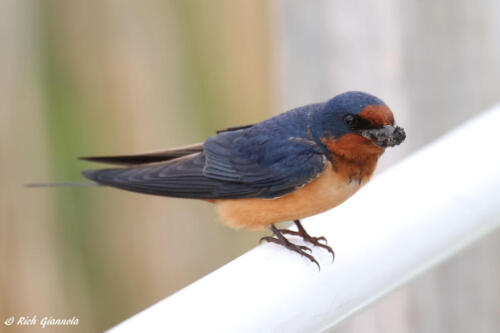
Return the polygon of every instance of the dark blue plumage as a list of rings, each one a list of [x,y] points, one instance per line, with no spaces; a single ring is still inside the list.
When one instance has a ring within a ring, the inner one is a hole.
[[[375,96],[360,92],[348,92],[343,94],[338,95],[331,99],[325,102],[320,104],[319,111],[311,114],[310,128],[316,142],[321,143],[321,138],[330,138],[328,137],[340,138],[345,134],[351,132],[351,129],[344,123],[343,118],[346,114],[350,114],[357,115],[365,108],[372,105],[384,105],[386,104]],[[324,152],[327,153],[326,147],[322,145]]]
[[[363,92],[348,92],[337,96],[325,102],[300,107],[257,124],[230,128],[218,132],[203,143],[160,152],[135,155],[89,157],[83,159],[129,166],[120,168],[84,171],[84,176],[100,184],[137,192],[173,197],[203,199],[215,204],[217,215],[225,225],[236,228],[262,229],[269,226],[275,237],[264,237],[263,240],[279,244],[304,256],[319,266],[307,247],[290,242],[283,234],[290,234],[302,237],[304,241],[325,249],[334,255],[330,247],[320,242],[325,237],[311,237],[300,224],[300,219],[323,212],[339,205],[359,190],[372,176],[379,158],[387,147],[393,147],[403,142],[406,136],[404,129],[395,125],[393,112],[379,99]],[[293,220],[299,231],[276,229],[274,223]]]
[[[351,130],[341,120],[346,113],[356,114],[368,105],[384,105],[382,101],[375,97],[361,92],[350,92],[339,95],[328,101],[297,108],[252,126],[240,129],[223,131],[205,141],[201,152],[159,163],[122,168],[84,171],[84,176],[99,183],[132,191],[174,197],[210,199],[235,198],[273,198],[282,196],[308,183],[322,172],[330,155],[322,139],[330,137],[340,137]]]

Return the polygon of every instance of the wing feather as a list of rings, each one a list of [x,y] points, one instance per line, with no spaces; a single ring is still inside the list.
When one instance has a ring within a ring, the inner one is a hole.
[[[221,132],[207,140],[200,149],[199,145],[189,151],[191,155],[185,155],[181,158],[175,158],[171,150],[163,156],[167,159],[158,163],[128,167],[85,171],[84,176],[98,183],[132,191],[172,197],[208,199],[243,198],[275,198],[289,193],[313,180],[324,169],[326,161],[325,157],[314,143],[306,140],[291,140],[286,132],[257,126],[241,129]],[[113,163],[125,161],[114,158]]]

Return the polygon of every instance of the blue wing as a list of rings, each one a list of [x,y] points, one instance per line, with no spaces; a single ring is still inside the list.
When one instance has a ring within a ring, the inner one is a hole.
[[[278,126],[257,126],[244,129],[222,132],[206,141],[202,152],[178,159],[156,164],[136,167],[85,171],[84,176],[99,183],[132,191],[174,197],[208,199],[239,198],[273,198],[282,196],[310,182],[324,169],[326,159],[314,142],[302,137],[293,136],[289,129]]]
[[[255,190],[256,196],[267,198],[279,197],[311,181],[324,169],[325,159],[313,141],[298,137],[289,136],[288,133],[281,133],[274,131],[260,131],[256,127],[240,134],[231,132],[218,135],[207,140],[204,146],[204,153],[206,157],[206,161],[203,173],[206,177],[227,182],[226,186],[218,189],[217,194],[224,196],[238,190],[242,184]]]

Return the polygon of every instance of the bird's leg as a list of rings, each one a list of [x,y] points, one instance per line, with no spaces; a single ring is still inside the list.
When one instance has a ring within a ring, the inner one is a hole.
[[[282,234],[289,234],[299,236],[303,238],[303,240],[312,244],[315,246],[321,247],[325,249],[332,254],[332,260],[333,260],[335,256],[333,251],[331,247],[322,243],[320,243],[321,240],[327,243],[327,239],[323,236],[317,237],[313,237],[308,234],[302,225],[300,221],[301,220],[294,220],[294,222],[298,229],[298,231],[294,231],[286,229],[280,230]]]
[[[305,252],[306,251],[311,252],[311,249],[305,246],[296,245],[292,243],[283,236],[282,232],[283,230],[278,229],[273,225],[271,224],[270,228],[273,233],[275,237],[269,236],[261,238],[260,242],[264,240],[268,242],[272,242],[283,246],[290,250],[298,253],[303,256],[304,256],[317,265],[320,270],[320,266],[313,256]]]

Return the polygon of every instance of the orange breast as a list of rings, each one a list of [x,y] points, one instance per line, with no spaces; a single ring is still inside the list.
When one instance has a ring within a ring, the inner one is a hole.
[[[279,198],[273,199],[260,199],[256,198],[246,199],[217,200],[215,203],[218,216],[225,225],[235,228],[240,228],[261,229],[271,224],[284,221],[289,221],[308,217],[328,210],[338,205],[354,194],[358,189],[368,181],[372,173],[359,182],[357,181],[350,181],[338,168],[343,168],[343,165],[337,165],[336,171],[329,162],[327,166],[320,176],[305,186],[291,193]]]

